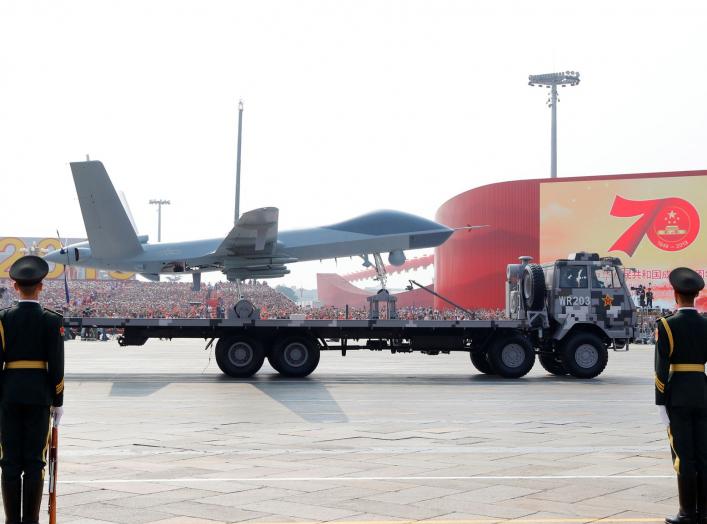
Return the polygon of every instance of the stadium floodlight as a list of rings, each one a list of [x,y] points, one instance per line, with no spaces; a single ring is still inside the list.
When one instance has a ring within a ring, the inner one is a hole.
[[[161,209],[162,205],[169,205],[172,203],[168,200],[158,199],[149,199],[149,204],[158,206],[158,242],[161,242]]]
[[[529,75],[529,85],[536,85],[551,89],[550,97],[547,102],[552,111],[551,119],[551,178],[557,178],[557,102],[559,102],[557,94],[557,85],[564,87],[568,86],[575,86],[579,84],[580,80],[579,72],[573,71],[536,75]]]

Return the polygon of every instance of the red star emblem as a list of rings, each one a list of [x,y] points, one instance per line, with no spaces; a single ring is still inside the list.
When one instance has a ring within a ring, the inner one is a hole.
[[[607,308],[612,307],[614,299],[612,296],[606,295],[603,297],[604,307]]]

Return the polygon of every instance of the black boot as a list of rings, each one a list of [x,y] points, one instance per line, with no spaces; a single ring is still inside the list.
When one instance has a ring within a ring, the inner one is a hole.
[[[677,475],[678,485],[678,492],[680,508],[678,514],[673,518],[665,518],[666,524],[697,524],[696,513],[697,487],[697,479],[695,475],[690,476],[686,475]]]
[[[38,524],[44,484],[42,473],[38,474],[25,474],[23,479],[22,524]]]
[[[706,476],[703,474],[698,474],[697,481],[697,502],[698,520],[698,524],[707,524],[707,482],[705,482]]]
[[[2,480],[1,484],[2,488],[2,496],[6,520],[6,524],[19,524],[21,520],[20,514],[21,508],[22,482],[19,478],[16,480]]]

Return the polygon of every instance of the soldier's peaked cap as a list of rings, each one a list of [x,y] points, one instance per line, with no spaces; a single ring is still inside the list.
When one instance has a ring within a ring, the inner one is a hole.
[[[25,285],[32,285],[42,281],[49,271],[49,267],[46,261],[40,257],[33,255],[28,255],[20,258],[14,262],[10,268],[9,274],[11,279],[15,280],[18,284]]]
[[[698,273],[691,269],[684,267],[680,267],[671,271],[669,275],[669,282],[677,293],[688,295],[698,294],[705,286],[704,280]]]

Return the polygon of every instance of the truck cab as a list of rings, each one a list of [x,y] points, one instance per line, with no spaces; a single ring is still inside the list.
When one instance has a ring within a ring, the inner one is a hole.
[[[619,258],[613,257],[600,257],[597,253],[580,252],[571,254],[566,258],[542,265],[532,264],[530,257],[521,257],[521,263],[507,266],[507,312],[510,318],[525,319],[531,323],[543,322],[544,332],[537,340],[541,364],[549,371],[556,374],[570,373],[582,377],[596,376],[606,364],[609,347],[622,348],[635,338],[636,310],[626,283],[623,266]]]

